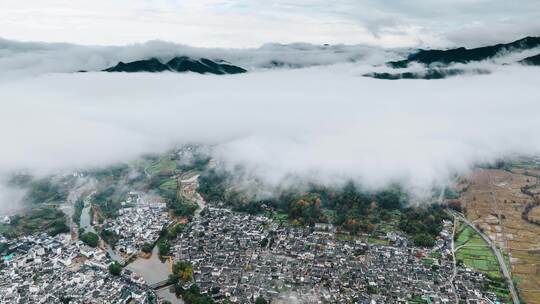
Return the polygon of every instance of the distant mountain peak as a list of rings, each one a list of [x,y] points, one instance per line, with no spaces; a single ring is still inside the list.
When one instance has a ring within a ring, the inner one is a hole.
[[[540,54],[536,54],[538,55],[528,57],[518,62],[520,63],[528,65],[531,65],[540,66]]]
[[[152,58],[125,63],[121,61],[116,65],[103,70],[106,72],[162,72],[166,71],[179,72],[194,72],[202,74],[214,74],[218,75],[243,73],[248,72],[244,69],[221,60],[216,61],[205,58],[195,59],[185,56],[177,56],[164,63],[160,60],[156,58]]]
[[[540,47],[540,37],[533,37],[529,36],[510,43],[504,44],[499,44],[469,49],[462,47],[445,50],[425,50],[421,49],[416,52],[409,55],[407,59],[389,62],[388,65],[394,68],[406,68],[409,64],[414,62],[427,65],[436,64],[447,65],[455,63],[465,63],[490,59],[504,51],[521,50],[525,50]]]

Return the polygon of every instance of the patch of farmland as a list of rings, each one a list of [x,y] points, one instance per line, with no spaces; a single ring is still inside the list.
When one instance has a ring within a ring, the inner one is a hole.
[[[509,171],[494,169],[475,169],[472,174],[463,179],[466,183],[461,194],[460,199],[466,210],[466,216],[480,228],[500,247],[509,254],[512,274],[517,283],[517,287],[526,303],[540,303],[540,266],[540,251],[530,250],[540,247],[540,225],[531,224],[522,218],[522,214],[528,204],[534,203],[533,197],[522,192],[522,188],[536,189],[537,177],[523,174],[539,169],[522,163],[519,168],[513,168]],[[458,256],[475,268],[489,270],[491,266],[489,257],[481,249],[465,248],[465,251],[458,252]],[[535,216],[540,216],[540,210],[534,210]]]

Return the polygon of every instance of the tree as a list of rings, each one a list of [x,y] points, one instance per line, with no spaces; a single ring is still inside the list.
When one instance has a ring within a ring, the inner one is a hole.
[[[61,233],[65,233],[70,232],[70,230],[68,226],[67,226],[64,218],[62,218],[62,219],[55,220],[53,224],[52,231],[49,233],[54,236]]]
[[[255,304],[268,304],[267,300],[262,297],[263,296],[258,296],[256,299]]]
[[[176,280],[180,279],[184,282],[188,282],[192,280],[193,278],[193,269],[192,265],[188,262],[181,261],[174,264],[173,267],[172,271],[174,276],[176,276]]]
[[[391,190],[386,190],[381,192],[376,195],[376,199],[382,209],[399,209],[404,203],[405,200],[406,202],[406,197],[404,193],[403,193],[398,189],[389,189]]]
[[[99,242],[99,236],[96,234],[92,232],[86,232],[80,236],[80,238],[83,242],[89,246],[93,247],[97,247],[97,246]]]
[[[141,250],[146,253],[151,253],[153,249],[153,245],[149,243],[146,242],[142,245]]]
[[[413,235],[413,240],[415,244],[415,245],[423,247],[432,247],[435,243],[435,239],[430,235],[426,233],[421,233],[414,236]]]
[[[122,271],[122,266],[117,262],[115,261],[111,263],[108,268],[109,272],[113,275],[116,276],[120,275]]]
[[[179,276],[176,274],[169,274],[168,278],[168,282],[171,284],[175,284],[179,282]]]
[[[158,248],[160,256],[166,256],[170,255],[171,250],[171,246],[169,242],[167,240],[163,239],[158,242]]]

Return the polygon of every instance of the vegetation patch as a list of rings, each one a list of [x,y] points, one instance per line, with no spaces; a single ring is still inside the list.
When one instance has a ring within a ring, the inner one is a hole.
[[[99,236],[96,234],[92,232],[86,232],[80,235],[80,240],[84,242],[87,245],[91,247],[97,247],[99,243]]]
[[[471,228],[467,226],[457,236],[456,247],[463,246],[457,251],[456,256],[457,260],[463,262],[463,264],[471,268],[487,274],[493,277],[502,277],[497,259],[494,254],[481,237]]]
[[[70,231],[66,221],[66,215],[60,210],[52,206],[41,207],[32,209],[24,215],[16,215],[11,218],[11,224],[0,224],[0,233],[9,238],[14,238],[20,236],[44,232],[54,236],[60,233],[66,233]]]
[[[498,262],[494,254],[481,237],[473,229],[466,225],[459,233],[457,236],[455,245],[456,247],[463,246],[456,253],[456,258],[458,263],[462,263],[466,266],[487,275],[487,277],[485,289],[495,293],[502,299],[510,300],[509,292],[504,278],[502,275]]]
[[[25,200],[30,203],[35,204],[56,203],[65,201],[67,197],[67,191],[61,187],[57,183],[53,183],[50,178],[44,178],[39,180],[31,182]]]
[[[212,169],[202,173],[200,177],[199,192],[209,202],[222,202],[235,211],[253,214],[266,212],[268,208],[275,211],[273,218],[282,224],[288,222],[293,225],[304,226],[312,226],[316,223],[331,223],[353,235],[368,234],[375,236],[398,230],[405,232],[420,246],[430,247],[434,245],[435,239],[442,229],[442,221],[449,218],[442,206],[436,204],[428,206],[416,207],[409,207],[409,198],[406,192],[396,185],[385,190],[377,192],[370,192],[361,189],[351,182],[339,188],[331,188],[318,185],[310,185],[307,190],[291,189],[281,189],[275,190],[280,194],[275,197],[264,200],[259,200],[252,198],[247,194],[235,189],[233,179],[230,174]]]

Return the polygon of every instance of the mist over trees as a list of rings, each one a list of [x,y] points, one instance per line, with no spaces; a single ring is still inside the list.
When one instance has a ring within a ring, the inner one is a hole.
[[[234,187],[233,177],[230,173],[213,170],[207,170],[201,175],[199,191],[206,200],[212,202],[221,202],[236,211],[245,212],[252,214],[266,212],[269,208],[275,212],[287,214],[287,218],[293,225],[312,226],[316,223],[331,223],[355,235],[361,233],[373,233],[378,223],[396,220],[399,229],[412,236],[415,243],[420,246],[433,246],[436,238],[442,228],[442,221],[448,218],[441,205],[434,204],[422,205],[414,207],[410,205],[410,195],[399,186],[394,185],[384,190],[375,192],[364,190],[351,181],[340,187],[330,187],[312,184],[306,189],[301,190],[294,188],[282,189],[274,197],[262,200],[253,199],[250,195]]]

